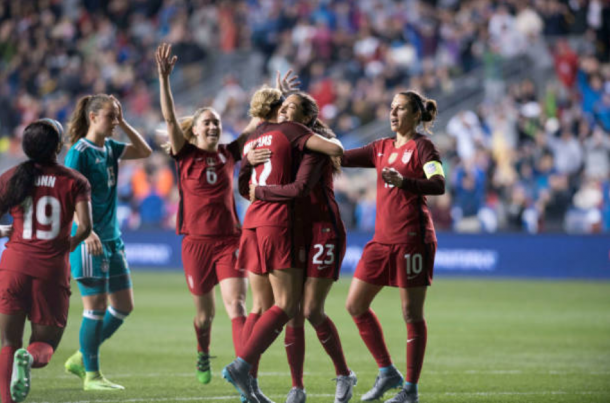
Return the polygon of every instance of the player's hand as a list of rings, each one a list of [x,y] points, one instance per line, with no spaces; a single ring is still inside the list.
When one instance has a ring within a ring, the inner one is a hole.
[[[92,255],[101,255],[103,252],[102,244],[98,236],[95,232],[92,231],[88,238],[84,241],[88,252]]]
[[[250,184],[249,187],[249,194],[250,202],[253,202],[257,200],[256,197],[255,192],[257,185],[253,184]]]
[[[298,75],[294,74],[292,69],[289,69],[282,79],[280,72],[276,70],[276,89],[278,89],[285,95],[291,92],[298,91],[300,87],[301,83],[298,77]]]
[[[6,237],[10,237],[13,231],[13,226],[11,225],[0,225],[0,238]]]
[[[398,188],[402,187],[403,181],[403,176],[397,171],[393,168],[390,168],[386,167],[382,169],[382,177],[384,181],[388,184]]]
[[[112,95],[110,95],[111,100],[115,103],[118,109],[118,116],[117,118],[119,122],[119,124],[122,124],[124,120],[123,115],[122,106],[118,99]]]
[[[155,54],[158,69],[158,73],[160,77],[167,78],[171,73],[177,60],[177,56],[171,56],[171,44],[163,43],[159,45]]]
[[[248,161],[253,167],[266,162],[270,160],[271,154],[271,150],[267,149],[253,149],[248,152],[247,157]]]

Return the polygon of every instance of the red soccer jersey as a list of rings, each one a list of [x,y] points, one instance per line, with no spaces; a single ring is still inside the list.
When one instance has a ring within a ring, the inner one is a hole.
[[[436,236],[430,213],[427,206],[426,197],[386,184],[381,175],[383,167],[393,168],[406,178],[426,178],[424,171],[424,164],[433,161],[441,162],[439,152],[431,141],[424,135],[416,134],[414,138],[399,148],[394,147],[395,138],[386,138],[375,141],[361,148],[347,151],[343,156],[342,165],[348,167],[375,167],[377,171],[377,197],[375,234],[373,241],[386,244],[400,244],[416,242],[436,242]]]
[[[240,173],[240,189],[247,187],[246,181],[263,186],[288,184],[293,181],[302,158],[306,142],[313,134],[306,126],[293,122],[285,122],[277,124],[265,122],[258,126],[255,132],[250,135],[244,147],[243,153],[244,157],[253,146],[262,149],[270,149],[272,153],[269,161],[254,168],[248,179],[247,173],[250,169],[243,164]],[[290,202],[270,202],[257,200],[248,207],[244,221],[244,228],[254,228],[262,226],[277,226],[286,227],[291,225],[290,210]]]
[[[18,271],[34,277],[54,282],[69,288],[70,271],[69,266],[70,233],[77,202],[90,200],[91,187],[86,178],[75,170],[56,164],[41,166],[42,174],[36,178],[36,183],[30,203],[24,209],[24,204],[14,207],[9,211],[13,218],[13,232],[0,259],[0,269]],[[5,193],[8,182],[15,171],[14,167],[0,176],[0,191]]]
[[[240,236],[241,228],[236,212],[233,191],[233,173],[236,161],[240,159],[238,142],[235,141],[227,145],[220,145],[217,152],[208,152],[200,149],[190,143],[185,143],[181,150],[173,157],[176,161],[179,178],[180,201],[177,226],[176,230],[178,234],[207,237],[230,236]]]

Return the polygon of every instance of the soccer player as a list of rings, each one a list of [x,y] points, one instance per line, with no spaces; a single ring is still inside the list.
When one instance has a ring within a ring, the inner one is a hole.
[[[59,122],[49,119],[41,119],[30,124],[25,128],[22,141],[22,148],[29,159],[0,176],[0,216],[8,212],[13,216],[13,226],[1,226],[0,237],[8,236],[9,240],[0,260],[0,328],[2,347],[0,354],[0,398],[3,403],[22,402],[28,394],[31,386],[30,368],[40,368],[48,364],[61,339],[67,320],[70,291],[69,253],[90,234],[92,227],[90,196],[91,188],[86,178],[82,174],[57,164],[57,156],[62,146],[62,128]],[[30,318],[32,331],[27,349],[21,348],[26,317]],[[70,231],[75,213],[79,221],[76,231],[70,237]]]
[[[158,47],[156,55],[160,84],[160,92],[162,112],[168,127],[170,154],[175,161],[179,175],[180,200],[176,233],[184,235],[182,242],[182,258],[187,284],[194,300],[196,311],[194,324],[197,340],[198,355],[196,377],[203,385],[211,381],[210,356],[209,352],[211,328],[215,310],[214,286],[219,284],[223,301],[232,324],[233,345],[237,356],[243,326],[246,319],[245,301],[247,288],[245,271],[236,269],[236,265],[241,227],[236,213],[233,192],[233,173],[236,162],[241,160],[241,152],[246,135],[242,135],[230,144],[219,144],[222,128],[220,117],[213,108],[199,108],[191,118],[178,122],[175,112],[169,77],[177,60],[176,56],[171,57],[171,45],[163,44]]]
[[[374,237],[365,247],[349,290],[346,306],[358,328],[362,338],[378,365],[379,373],[372,389],[362,396],[363,401],[379,400],[388,389],[402,387],[401,391],[385,403],[418,403],[418,382],[423,363],[427,337],[427,330],[423,310],[427,287],[431,285],[437,241],[431,216],[426,203],[426,195],[442,195],[445,189],[444,175],[439,153],[433,143],[416,128],[422,123],[424,131],[429,133],[429,126],[433,121],[437,112],[436,102],[423,97],[414,91],[396,93],[391,105],[390,116],[391,130],[396,133],[396,137],[379,139],[362,148],[346,151],[341,164],[346,167],[368,167],[377,169],[377,202],[376,225]],[[403,315],[407,329],[407,372],[406,381],[403,386],[403,377],[393,364],[385,343],[381,326],[370,306],[375,297],[384,286],[398,287]]]
[[[346,246],[346,231],[334,195],[333,174],[340,172],[339,162],[320,154],[314,153],[314,158],[304,159],[299,168],[295,182],[287,185],[273,186],[262,186],[250,185],[250,198],[252,202],[259,200],[275,202],[287,202],[299,197],[295,202],[295,229],[303,232],[307,249],[307,258],[304,289],[299,313],[287,323],[285,335],[285,346],[291,371],[293,386],[288,395],[286,402],[291,403],[305,402],[306,397],[303,379],[303,371],[305,350],[304,319],[308,320],[314,328],[323,347],[334,363],[337,383],[335,403],[343,403],[351,400],[354,385],[358,382],[355,375],[348,367],[343,352],[339,335],[334,324],[324,311],[325,300],[334,282],[338,277]],[[287,97],[280,110],[279,121],[291,121],[303,124],[316,133],[329,138],[336,138],[335,134],[322,122],[317,118],[319,111],[315,100],[305,93],[297,92]]]
[[[255,403],[260,401],[254,393],[249,375],[251,367],[256,364],[260,356],[272,343],[290,318],[294,316],[301,298],[303,279],[303,266],[305,262],[305,247],[293,239],[293,220],[290,203],[257,201],[250,205],[246,213],[240,245],[240,253],[237,266],[248,269],[253,296],[253,309],[243,329],[252,329],[247,340],[242,340],[242,347],[237,359],[223,369],[223,376],[248,400]],[[240,193],[252,183],[263,185],[283,185],[293,181],[305,149],[337,156],[343,153],[342,145],[313,134],[306,126],[292,122],[277,123],[277,115],[284,99],[281,90],[263,87],[252,96],[250,113],[253,118],[259,118],[263,121],[248,138],[244,147],[243,156],[252,148],[265,148],[272,151],[268,161],[251,169],[247,167],[248,163],[242,165],[239,178]],[[271,296],[275,304],[261,315],[259,300],[266,300]],[[299,249],[294,254],[293,248]]]
[[[79,335],[80,349],[65,362],[65,369],[83,380],[84,390],[116,390],[124,388],[107,380],[100,371],[99,356],[100,345],[114,334],[132,310],[134,304],[131,278],[117,219],[117,180],[119,159],[136,159],[148,157],[153,152],[141,135],[124,120],[120,103],[115,97],[104,94],[83,96],[78,102],[69,124],[69,139],[71,147],[65,157],[65,165],[78,171],[88,178],[92,186],[93,228],[92,234],[69,255],[72,274],[76,281],[82,297],[84,308],[83,317]],[[132,142],[128,144],[111,139],[118,125]]]

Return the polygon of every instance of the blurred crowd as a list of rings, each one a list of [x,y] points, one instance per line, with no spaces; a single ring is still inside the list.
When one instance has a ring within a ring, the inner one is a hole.
[[[445,196],[429,198],[437,229],[462,231],[597,232],[610,229],[609,150],[610,106],[610,5],[604,0],[508,0],[366,1],[330,0],[191,0],[6,0],[0,3],[0,171],[20,160],[19,134],[28,122],[45,115],[65,123],[79,97],[89,93],[113,93],[123,102],[126,118],[146,136],[156,153],[144,162],[124,163],[119,178],[122,223],[129,228],[172,228],[178,201],[173,164],[159,147],[165,140],[157,96],[157,76],[153,53],[159,42],[171,42],[179,59],[175,75],[186,82],[185,91],[205,85],[206,66],[225,55],[252,51],[262,56],[261,83],[271,82],[276,70],[295,69],[304,89],[313,95],[321,107],[321,117],[345,140],[357,128],[379,119],[386,120],[393,93],[411,87],[434,99],[453,92],[465,75],[477,74],[485,84],[485,102],[477,108],[465,109],[450,119],[446,127],[435,127],[434,141],[440,147],[447,175],[448,192]],[[181,104],[181,92],[175,94],[178,114],[185,115],[204,105],[212,105],[222,114],[225,140],[236,137],[247,121],[247,107],[252,88],[245,88],[239,77],[228,73],[220,90],[212,96],[204,95],[195,105]],[[336,179],[337,195],[348,227],[363,230],[374,229],[375,177],[369,172],[346,172]],[[524,55],[534,71],[552,72],[513,83],[503,81],[498,65]],[[241,213],[248,204],[237,196]]]

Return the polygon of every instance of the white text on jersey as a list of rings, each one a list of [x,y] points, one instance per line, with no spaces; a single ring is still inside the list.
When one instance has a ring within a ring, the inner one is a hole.
[[[256,142],[256,147],[267,147],[271,146],[273,135],[271,134],[269,135],[265,135],[247,143],[244,147],[243,154],[246,155],[254,145]]]
[[[56,178],[55,176],[43,175],[45,176],[39,176],[37,177],[35,182],[35,186],[42,186],[49,187],[53,188],[55,184]]]

